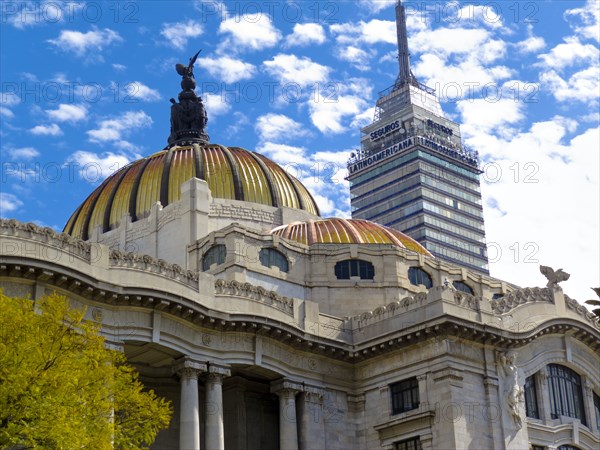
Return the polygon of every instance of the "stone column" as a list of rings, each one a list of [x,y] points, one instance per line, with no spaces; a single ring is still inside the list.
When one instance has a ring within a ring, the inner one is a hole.
[[[551,414],[551,407],[550,394],[548,386],[548,378],[547,367],[543,367],[537,374],[536,379],[537,387],[539,416],[541,420],[543,420],[545,424],[549,424],[552,419]]]
[[[177,360],[173,370],[180,376],[181,395],[180,408],[180,431],[179,446],[180,450],[200,450],[200,444],[199,398],[198,387],[198,378],[199,374],[207,370],[206,364],[197,362],[187,358],[182,358]]]
[[[325,448],[325,432],[323,412],[323,404],[324,390],[320,388],[311,386],[304,386],[304,391],[299,396],[298,412],[299,416],[299,450],[311,450],[311,448]]]
[[[206,444],[206,448],[212,450],[224,450],[225,446],[224,432],[223,397],[222,391],[223,379],[231,374],[229,369],[217,365],[209,364],[207,379],[205,384],[206,400],[206,420],[205,424]]]
[[[296,416],[296,404],[295,397],[297,393],[303,390],[303,385],[287,380],[279,380],[271,383],[271,392],[277,394],[279,398],[280,450],[298,450],[298,430]]]
[[[586,375],[581,376],[583,396],[584,410],[585,417],[587,418],[587,426],[592,432],[596,433],[600,432],[597,428],[596,421],[596,414],[594,406],[593,397],[594,394],[593,389],[593,384]]]

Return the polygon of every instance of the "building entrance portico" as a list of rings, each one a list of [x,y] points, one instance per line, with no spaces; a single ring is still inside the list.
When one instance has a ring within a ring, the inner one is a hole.
[[[303,385],[288,381],[279,374],[260,367],[233,365],[227,367],[214,362],[182,356],[177,352],[156,344],[129,342],[124,347],[125,354],[140,373],[140,378],[147,388],[172,401],[174,413],[170,429],[160,434],[152,448],[164,450],[274,450],[281,448],[299,449],[299,438],[300,420],[296,422],[296,402]],[[286,431],[282,436],[280,429]]]

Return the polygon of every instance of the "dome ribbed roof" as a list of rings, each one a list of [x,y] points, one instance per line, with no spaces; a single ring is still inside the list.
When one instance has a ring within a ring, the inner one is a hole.
[[[299,242],[306,245],[319,244],[392,244],[428,256],[433,256],[426,248],[413,239],[401,232],[367,220],[357,219],[328,218],[319,220],[311,220],[307,222],[296,222],[280,226],[271,230],[271,234]]]
[[[207,181],[213,197],[251,202],[278,207],[282,206],[304,210],[318,216],[319,210],[312,196],[300,182],[271,160],[260,154],[236,147],[225,147],[214,143],[186,146],[175,146],[134,162],[111,175],[89,196],[70,218],[63,230],[70,235],[86,240],[96,226],[101,225],[104,232],[116,228],[124,215],[129,213],[133,222],[149,215],[152,206],[159,201],[164,206],[180,200],[180,185],[193,177]]]

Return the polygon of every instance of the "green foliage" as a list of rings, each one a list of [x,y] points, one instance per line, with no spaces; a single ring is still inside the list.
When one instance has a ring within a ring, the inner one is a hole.
[[[127,365],[123,354],[106,348],[96,325],[83,321],[84,311],[70,309],[67,299],[57,295],[51,295],[39,300],[34,311],[34,302],[28,299],[6,297],[0,291],[0,449],[11,447],[49,449],[134,449],[147,448],[154,440],[158,432],[168,426],[172,412],[169,402],[156,396],[153,391],[145,391],[133,368]]]

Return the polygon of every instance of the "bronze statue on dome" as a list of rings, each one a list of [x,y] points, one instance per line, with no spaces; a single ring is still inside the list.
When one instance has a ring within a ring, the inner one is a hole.
[[[179,103],[171,97],[171,132],[168,141],[168,147],[175,145],[187,145],[195,143],[207,143],[209,138],[205,131],[207,120],[206,112],[201,98],[197,96],[195,92],[196,84],[193,68],[198,56],[202,50],[201,50],[191,57],[187,66],[183,64],[176,64],[175,68],[178,74],[182,76],[181,86],[182,90],[178,96]]]

